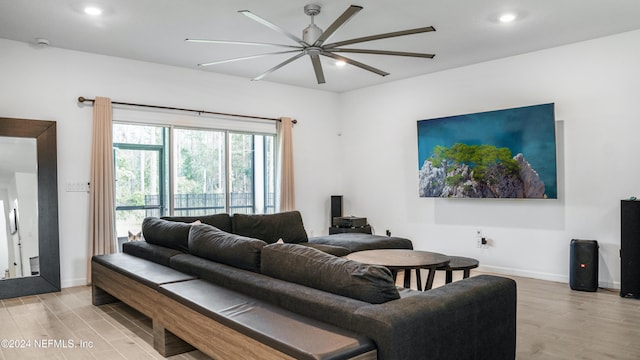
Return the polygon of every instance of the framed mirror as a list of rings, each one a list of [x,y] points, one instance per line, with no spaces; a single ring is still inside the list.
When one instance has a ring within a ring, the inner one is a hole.
[[[15,183],[23,188],[21,198],[25,199],[24,203],[16,196],[12,196],[12,204],[4,205],[4,217],[5,229],[0,230],[7,233],[14,245],[7,253],[18,249],[10,266],[22,265],[22,271],[12,271],[22,276],[8,276],[9,269],[0,269],[5,274],[4,279],[0,280],[0,299],[60,291],[60,269],[59,246],[57,169],[56,121],[49,121],[9,118],[0,118],[0,140],[19,143],[25,140],[35,141],[36,174],[33,181],[34,185],[32,193],[25,189],[24,184],[30,182],[16,175]],[[30,245],[25,242],[29,235],[37,239],[37,244]],[[33,230],[29,230],[29,222],[33,222]],[[26,255],[20,255],[20,251],[30,252]],[[15,241],[21,245],[16,247]],[[32,246],[33,250],[26,248]]]

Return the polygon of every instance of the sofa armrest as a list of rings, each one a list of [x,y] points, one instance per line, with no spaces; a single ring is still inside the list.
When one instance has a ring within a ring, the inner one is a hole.
[[[511,279],[488,275],[481,275],[459,281],[415,295],[381,304],[360,307],[354,315],[353,330],[370,337],[376,341],[380,359],[490,359],[494,360],[507,359],[515,359],[516,347],[516,283]]]
[[[121,252],[166,266],[170,266],[170,258],[174,255],[185,254],[181,251],[158,245],[151,244],[144,241],[132,241],[123,243],[123,248]]]

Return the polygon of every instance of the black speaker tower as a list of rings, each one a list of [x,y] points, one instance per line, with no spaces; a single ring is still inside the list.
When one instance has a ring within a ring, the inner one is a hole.
[[[331,198],[331,219],[333,222],[333,218],[340,217],[342,217],[343,208],[342,203],[342,196],[340,195],[332,195]]]
[[[621,264],[621,286],[620,297],[629,297],[640,298],[640,201],[632,200],[621,200],[621,246],[620,250]]]
[[[582,240],[572,239],[570,245],[570,286],[572,290],[588,291],[595,292],[598,288],[598,245],[596,240]]]

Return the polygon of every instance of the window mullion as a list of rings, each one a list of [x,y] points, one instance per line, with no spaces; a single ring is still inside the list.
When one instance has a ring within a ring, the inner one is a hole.
[[[227,213],[231,214],[231,188],[230,184],[231,178],[230,172],[231,168],[230,163],[231,165],[231,157],[232,155],[230,149],[230,131],[225,131],[225,181],[225,204]]]
[[[173,146],[174,142],[174,132],[175,128],[173,125],[169,127],[169,143],[166,147],[169,152],[169,164],[168,168],[169,184],[169,214],[173,215],[175,210],[175,168],[176,164],[175,159],[175,150]]]
[[[268,180],[267,176],[268,172],[268,165],[267,142],[267,137],[263,135],[262,146],[262,154],[263,170],[262,174],[263,180],[263,213],[268,213]]]

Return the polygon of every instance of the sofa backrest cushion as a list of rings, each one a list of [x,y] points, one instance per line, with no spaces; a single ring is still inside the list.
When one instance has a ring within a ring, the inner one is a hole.
[[[261,270],[262,274],[295,283],[374,304],[382,303],[400,298],[391,273],[387,268],[381,266],[364,264],[328,254],[316,249],[295,244],[273,244],[265,246],[262,250],[261,261]]]
[[[308,242],[307,234],[304,228],[300,212],[295,211],[272,214],[254,215],[238,214],[234,214],[232,219],[233,229],[233,233],[249,237],[260,239],[268,243],[274,243],[281,239],[287,243],[293,243]]]
[[[264,241],[229,233],[209,225],[205,224],[195,224],[191,226],[188,238],[189,252],[193,255],[210,260],[239,268],[256,272],[260,272],[260,258],[262,248],[267,244]]]
[[[193,223],[199,220],[202,223],[210,225],[215,227],[226,232],[232,232],[232,228],[231,217],[229,214],[223,213],[222,214],[218,214],[198,216],[170,216],[160,217],[163,219],[176,222]]]
[[[148,217],[143,220],[142,227],[142,231],[145,241],[151,244],[162,246],[173,249],[188,252],[188,240],[191,224],[188,224],[180,222],[175,222],[153,217]]]
[[[127,241],[122,244],[122,252],[143,259],[167,266],[170,266],[170,257],[180,254],[184,254],[184,252],[166,247],[152,244],[145,241]]]

